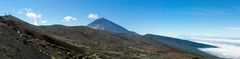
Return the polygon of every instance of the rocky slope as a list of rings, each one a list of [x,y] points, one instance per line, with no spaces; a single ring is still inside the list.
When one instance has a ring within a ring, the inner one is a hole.
[[[0,26],[0,58],[3,59],[50,59],[49,56],[48,56],[43,53],[39,51],[40,50],[36,48],[26,41],[33,39],[34,38],[25,38],[22,36],[18,34],[20,33],[16,31],[11,27],[7,24],[1,22],[5,21],[1,16],[0,18],[0,23],[1,21]]]
[[[206,59],[208,58],[191,53],[189,53],[180,51],[177,49],[171,48],[166,45],[157,42],[139,35],[133,36],[123,35],[125,34],[119,33],[114,33],[106,31],[93,29],[88,27],[82,26],[65,26],[61,25],[43,26],[35,26],[22,21],[14,16],[9,15],[7,16],[1,16],[0,19],[0,45],[0,58],[7,59],[62,59]]]

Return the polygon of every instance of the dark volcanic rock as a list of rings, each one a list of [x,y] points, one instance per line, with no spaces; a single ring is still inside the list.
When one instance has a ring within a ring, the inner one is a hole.
[[[0,23],[0,58],[3,59],[50,59],[50,57],[46,55],[41,52],[37,51],[39,50],[29,45],[25,44],[24,45],[24,40],[26,40],[22,38],[17,35],[17,32],[10,27],[6,24],[2,23]],[[0,21],[4,20],[2,19],[4,18],[0,17]]]
[[[84,52],[82,49],[76,46],[72,45],[68,43],[52,37],[51,35],[48,35],[44,33],[40,30],[35,27],[37,26],[32,25],[22,21],[19,19],[10,15],[8,16],[2,16],[1,19],[4,19],[0,21],[0,22],[6,26],[6,28],[2,28],[2,29],[7,30],[12,30],[10,31],[6,31],[6,33],[10,33],[10,35],[8,36],[4,36],[8,39],[13,41],[9,41],[11,42],[15,42],[16,40],[14,39],[20,40],[19,45],[21,46],[14,45],[17,44],[18,43],[12,43],[13,45],[9,45],[12,47],[17,49],[17,51],[27,51],[27,53],[23,53],[19,54],[20,55],[22,56],[18,57],[18,54],[17,52],[12,52],[11,50],[12,48],[7,49],[6,51],[8,52],[17,53],[15,54],[11,54],[9,55],[11,59],[42,59],[55,58],[59,59],[60,58],[64,59],[71,58],[80,58],[83,56]],[[28,49],[29,48],[22,49],[21,44],[25,44],[27,46],[32,47]],[[30,51],[28,53],[28,50],[32,50]],[[35,52],[39,52],[40,53],[35,53]],[[44,56],[41,56],[42,54]],[[3,42],[5,41],[0,41]],[[38,56],[39,54],[40,56]]]

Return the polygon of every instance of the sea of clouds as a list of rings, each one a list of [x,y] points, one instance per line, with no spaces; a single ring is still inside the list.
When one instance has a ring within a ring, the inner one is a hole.
[[[209,37],[191,36],[193,37],[191,37],[185,38],[185,39],[195,42],[207,44],[210,45],[218,47],[216,48],[200,48],[198,49],[204,52],[206,52],[213,55],[217,56],[221,58],[228,59],[240,59],[240,39],[223,38]]]

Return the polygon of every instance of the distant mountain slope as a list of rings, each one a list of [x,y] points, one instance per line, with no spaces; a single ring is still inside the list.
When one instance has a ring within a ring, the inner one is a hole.
[[[207,59],[200,56],[197,56],[194,54],[182,52],[176,50],[168,47],[164,45],[151,40],[145,38],[141,36],[128,36],[116,33],[106,32],[108,31],[96,30],[87,27],[81,26],[71,26],[71,27],[60,25],[54,25],[50,26],[40,26],[41,29],[48,33],[54,34],[63,38],[66,38],[66,42],[67,41],[73,44],[83,47],[88,47],[85,49],[89,50],[88,52],[95,54],[97,54],[103,56],[109,56],[103,58],[118,59],[127,59],[137,58],[149,59],[147,58],[154,59],[193,59],[191,58]]]
[[[172,47],[183,51],[190,52],[205,56],[210,57],[212,59],[220,59],[218,57],[211,55],[207,53],[203,52],[197,49],[200,48],[218,48],[215,46],[208,45],[206,44],[198,43],[186,40],[185,40],[174,38],[162,36],[150,34],[146,34],[145,36],[144,34],[145,37],[159,42],[163,44],[165,44],[169,46],[170,47]]]
[[[107,31],[119,33],[126,33],[137,34],[134,32],[132,32],[115,23],[111,21],[107,20],[109,19],[104,18],[101,18],[97,19],[93,22],[87,25],[89,27],[96,29],[106,30]]]

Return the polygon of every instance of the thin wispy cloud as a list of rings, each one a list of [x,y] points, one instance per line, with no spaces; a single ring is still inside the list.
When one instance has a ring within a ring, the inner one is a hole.
[[[45,20],[40,23],[47,23],[47,20]]]
[[[64,22],[71,22],[76,20],[76,18],[71,16],[65,16],[64,18]]]
[[[89,19],[95,20],[95,19],[99,18],[98,14],[92,13],[91,12],[88,16]]]
[[[219,8],[192,8],[188,9],[184,9],[183,12],[184,14],[197,15],[214,15],[212,16],[219,15],[225,15],[230,14],[228,12]]]
[[[240,27],[225,27],[224,29],[237,31],[240,31]]]
[[[32,20],[32,24],[37,25],[41,25],[39,24],[46,23],[48,21],[46,20],[42,20],[42,14],[34,12],[31,8],[23,8],[25,9],[20,9],[18,12],[18,14],[22,14],[26,16],[27,17]]]

